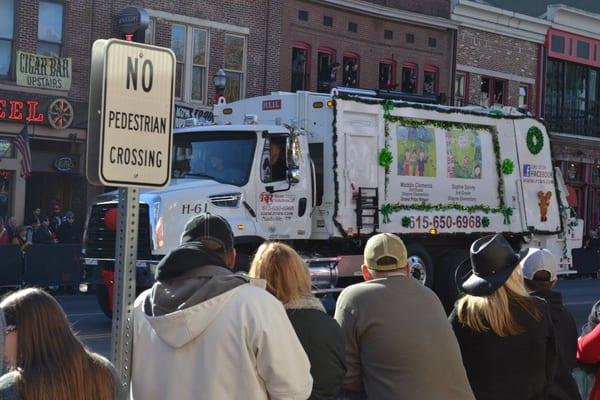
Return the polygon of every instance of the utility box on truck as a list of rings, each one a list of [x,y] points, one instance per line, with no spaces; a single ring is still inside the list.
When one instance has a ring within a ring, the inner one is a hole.
[[[242,264],[263,240],[280,240],[290,243],[308,259],[314,276],[326,290],[334,291],[356,279],[360,272],[362,245],[374,232],[392,232],[401,235],[408,246],[410,263],[416,277],[446,297],[457,265],[466,257],[470,242],[485,234],[503,232],[517,250],[537,245],[551,249],[565,273],[571,268],[571,248],[580,247],[582,224],[570,216],[561,177],[554,174],[550,153],[550,139],[541,121],[520,114],[500,115],[497,111],[457,108],[379,99],[364,93],[360,96],[299,93],[280,93],[214,106],[215,125],[194,123],[174,133],[172,184],[168,188],[142,192],[141,246],[140,273],[149,277],[159,259],[178,245],[184,223],[198,213],[206,211],[222,215],[231,223]],[[101,245],[111,242],[106,217],[116,205],[115,194],[106,194],[93,205],[88,220],[84,260],[87,282],[94,283],[89,277],[102,276],[105,283],[110,277],[111,249]]]

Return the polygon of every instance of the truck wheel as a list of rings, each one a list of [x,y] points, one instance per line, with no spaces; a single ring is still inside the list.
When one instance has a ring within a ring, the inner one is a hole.
[[[103,313],[110,319],[112,319],[112,310],[109,305],[110,304],[109,300],[108,289],[105,285],[95,285],[95,291],[98,303]]]
[[[435,290],[445,309],[447,314],[451,312],[458,297],[458,289],[456,285],[455,275],[459,265],[469,257],[469,253],[468,250],[462,249],[448,251],[440,260],[436,278]]]
[[[419,245],[409,245],[407,249],[408,255],[408,260],[413,277],[427,287],[432,288],[433,284],[434,272],[432,259],[423,246]]]

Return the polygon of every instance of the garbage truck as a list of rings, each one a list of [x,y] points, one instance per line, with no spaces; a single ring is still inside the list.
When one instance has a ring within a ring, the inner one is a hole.
[[[283,241],[294,247],[307,260],[318,293],[334,293],[361,279],[362,249],[370,236],[380,232],[396,233],[406,242],[412,275],[437,292],[447,306],[457,293],[454,281],[457,266],[468,256],[469,245],[484,234],[503,233],[517,251],[533,246],[551,249],[563,273],[573,272],[571,249],[581,247],[583,224],[569,208],[561,174],[553,168],[549,136],[542,121],[510,109],[459,108],[380,98],[370,91],[346,92],[335,90],[329,94],[306,92],[279,92],[229,103],[221,101],[214,108],[214,123],[188,119],[186,127],[174,130],[172,180],[168,187],[141,191],[136,285],[141,289],[152,285],[155,267],[162,257],[179,244],[184,224],[198,213],[208,212],[224,216],[233,228],[240,270],[246,268],[255,249],[265,241]],[[102,309],[110,315],[115,251],[117,192],[109,192],[96,198],[88,211],[83,246],[83,283],[94,287]]]

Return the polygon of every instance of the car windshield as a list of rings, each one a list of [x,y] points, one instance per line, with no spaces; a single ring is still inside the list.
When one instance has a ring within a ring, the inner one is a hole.
[[[191,133],[178,133],[174,135],[174,144],[172,177],[176,179],[212,179],[219,182],[238,186],[242,186],[247,183],[252,165],[256,144],[256,132],[243,132]]]

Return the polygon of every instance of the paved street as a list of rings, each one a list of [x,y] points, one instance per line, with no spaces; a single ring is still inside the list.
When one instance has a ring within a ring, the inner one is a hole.
[[[74,296],[59,296],[59,300],[68,314],[70,320],[85,342],[90,348],[106,356],[110,354],[110,341],[111,321],[106,318],[97,305],[95,295],[78,295]],[[582,279],[560,281],[558,288],[563,294],[565,301],[575,318],[579,328],[585,321],[592,304],[600,298],[600,280]]]

